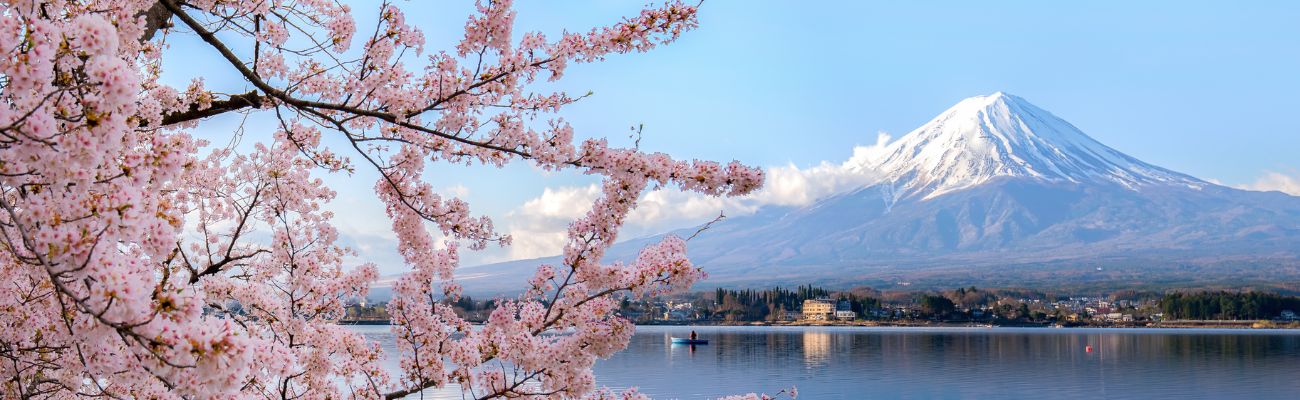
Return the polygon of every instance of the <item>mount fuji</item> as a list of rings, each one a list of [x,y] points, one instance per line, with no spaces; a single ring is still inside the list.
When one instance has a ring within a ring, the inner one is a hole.
[[[1145,163],[1099,143],[1062,119],[1015,96],[1000,92],[990,95],[965,99],[926,124],[889,145],[881,155],[870,159],[855,167],[859,172],[883,174],[882,189],[899,198],[920,195],[923,200],[966,189],[974,188],[999,178],[1013,178],[1050,183],[1097,184],[1113,184],[1136,190],[1149,186],[1181,186],[1198,190],[1207,183],[1194,178]]]
[[[965,99],[922,126],[848,167],[872,179],[869,184],[798,207],[770,207],[714,225],[689,243],[691,259],[711,275],[703,284],[717,286],[818,283],[828,285],[963,285],[972,284],[1016,286],[1068,282],[1112,281],[1129,284],[1183,284],[1219,275],[1261,283],[1283,276],[1300,276],[1300,198],[1277,192],[1254,192],[1225,187],[1140,161],[1097,141],[1064,120],[1016,96],[1000,93]],[[637,250],[657,237],[623,241],[610,250],[611,259],[633,258]],[[531,271],[537,259],[481,267],[480,271]],[[674,233],[686,237],[695,228]]]

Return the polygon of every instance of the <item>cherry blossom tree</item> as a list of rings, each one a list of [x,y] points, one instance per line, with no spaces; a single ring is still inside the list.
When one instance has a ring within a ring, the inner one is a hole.
[[[379,20],[359,35],[349,6],[329,0],[278,1],[160,0],[4,0],[0,23],[0,216],[0,396],[7,398],[399,398],[433,387],[462,387],[467,397],[640,397],[596,388],[592,364],[626,347],[634,326],[615,314],[618,296],[650,296],[686,288],[703,275],[685,256],[686,241],[671,236],[646,248],[629,263],[603,263],[602,258],[643,191],[669,186],[716,196],[743,196],[762,185],[762,171],[741,164],[676,160],[667,155],[611,146],[606,140],[578,140],[559,112],[582,97],[536,90],[537,83],[561,79],[570,64],[596,62],[610,55],[648,51],[696,27],[696,7],[676,2],[650,8],[603,28],[551,37],[535,32],[516,34],[511,0],[480,1],[455,49],[425,49],[425,37],[394,4],[378,4]],[[482,327],[474,329],[447,304],[461,296],[455,273],[460,252],[510,243],[489,218],[473,215],[464,200],[438,193],[422,177],[434,163],[501,165],[514,162],[599,176],[604,193],[585,215],[571,224],[561,263],[540,266],[519,297],[503,301]],[[325,205],[336,195],[318,176],[350,173],[361,167],[378,172],[375,194],[385,205],[409,272],[401,276],[389,307],[402,370],[394,375],[379,366],[385,356],[376,344],[337,325],[346,300],[364,296],[378,272],[374,265],[348,265],[353,250],[341,246]],[[226,94],[205,88],[201,74],[185,89],[159,82],[169,36],[193,35],[225,63],[202,67],[230,69],[244,79],[248,92]],[[244,147],[210,145],[190,135],[206,118],[229,113],[273,113],[274,126],[248,127]]]

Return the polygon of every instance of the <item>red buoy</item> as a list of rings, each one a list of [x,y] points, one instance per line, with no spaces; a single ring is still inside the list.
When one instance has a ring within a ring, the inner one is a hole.
[[[1085,347],[1085,351],[1090,353],[1091,352],[1093,351],[1092,346],[1089,345]]]

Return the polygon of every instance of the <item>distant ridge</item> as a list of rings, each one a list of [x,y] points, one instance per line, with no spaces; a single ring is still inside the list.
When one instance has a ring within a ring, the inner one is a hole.
[[[1210,278],[1229,269],[1232,277],[1256,277],[1263,282],[1285,276],[1300,278],[1300,198],[1276,192],[1253,192],[1224,187],[1138,160],[1095,140],[1067,122],[1021,98],[1001,92],[965,99],[858,164],[854,169],[879,178],[868,185],[819,200],[805,207],[767,207],[750,216],[731,218],[690,241],[690,257],[711,275],[702,286],[757,286],[792,282],[847,286],[950,281],[960,286],[998,278],[1011,284],[1037,273],[1042,282],[1111,279],[1130,285]],[[544,258],[467,268],[464,273],[490,275],[494,278],[466,281],[466,289],[486,292],[515,290]],[[631,240],[614,246],[607,257],[628,260],[642,247],[658,237]],[[1107,266],[1106,276],[1084,274],[1098,266]],[[684,237],[695,231],[691,227],[676,233]]]

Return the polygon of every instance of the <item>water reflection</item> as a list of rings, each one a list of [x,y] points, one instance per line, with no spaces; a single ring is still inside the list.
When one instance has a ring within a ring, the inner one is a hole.
[[[1070,329],[985,329],[821,328],[773,327],[639,327],[628,349],[596,364],[598,383],[616,388],[634,385],[655,398],[705,398],[750,391],[770,392],[797,385],[804,399],[904,398],[1091,398],[1296,399],[1300,384],[1300,331],[1122,330]],[[671,336],[687,336],[692,328],[710,344],[699,346],[671,345]],[[461,398],[458,391],[447,390],[426,394],[426,398]],[[371,336],[391,348],[391,337],[383,339],[385,333]]]
[[[824,365],[829,356],[831,346],[832,334],[821,330],[810,330],[803,333],[803,346],[805,366],[812,368]]]
[[[596,365],[599,382],[614,387],[634,385],[654,397],[703,398],[748,391],[774,391],[797,384],[802,398],[825,399],[895,398],[1201,398],[1295,399],[1300,385],[1300,331],[1228,331],[1052,329],[944,329],[740,327],[694,327],[710,344],[691,352],[685,348],[663,351],[665,336],[678,336],[692,328],[666,327],[640,327],[628,349]]]

